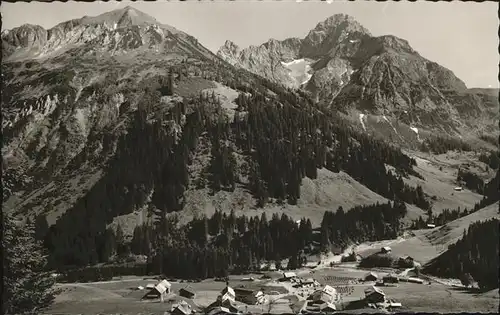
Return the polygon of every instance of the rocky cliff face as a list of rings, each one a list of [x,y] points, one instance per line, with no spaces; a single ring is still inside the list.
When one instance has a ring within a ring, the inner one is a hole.
[[[456,105],[472,98],[464,83],[454,75],[452,71],[422,57],[404,40],[391,35],[376,37],[351,17],[343,14],[337,14],[320,23],[303,39],[287,39],[283,41],[270,41],[259,46],[233,50],[230,56],[224,53],[227,49],[221,49],[219,56],[236,65],[288,87],[300,88],[311,93],[316,100],[328,107],[348,113],[353,110],[364,113],[389,116],[409,125],[441,131],[454,136],[477,131],[477,120],[488,121],[490,127],[498,123],[498,114],[486,109],[491,107],[498,108],[498,101],[485,106],[476,97],[476,101],[470,104],[475,115],[464,114],[464,110]],[[309,66],[304,72],[302,78],[307,74],[307,81],[298,82],[296,72],[291,66],[290,59],[297,61],[307,60]],[[233,42],[231,47],[237,47]]]

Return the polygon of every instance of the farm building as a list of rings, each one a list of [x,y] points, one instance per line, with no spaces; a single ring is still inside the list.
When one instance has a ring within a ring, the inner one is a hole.
[[[228,300],[231,302],[235,302],[235,299],[236,295],[234,289],[228,286],[226,286],[221,292],[221,293],[218,297],[219,300],[222,301]]]
[[[373,272],[371,272],[367,273],[364,277],[364,281],[374,281],[378,280],[378,276],[377,274]]]
[[[387,283],[398,283],[399,281],[399,279],[397,275],[393,274],[391,274],[384,276],[383,279],[384,284]]]
[[[375,303],[384,302],[385,300],[385,293],[380,289],[374,286],[371,287],[366,289],[365,288],[364,294],[365,292],[365,301],[367,301],[369,303]]]
[[[180,289],[179,291],[179,295],[183,297],[191,299],[195,297],[196,295],[196,293],[193,288],[192,288],[188,286],[185,287]]]
[[[214,309],[218,309],[223,308],[227,310],[228,310],[229,313],[238,313],[238,309],[232,304],[234,303],[229,300],[220,301],[222,300],[217,300],[207,307],[208,313],[209,313]]]
[[[263,292],[258,290],[254,290],[246,288],[241,287],[239,288],[235,288],[236,300],[250,305],[261,304],[263,303],[265,298]]]
[[[153,288],[144,295],[143,299],[145,299],[160,298],[162,301],[165,296],[171,292],[171,285],[167,280],[163,280],[160,282]]]
[[[319,313],[323,314],[328,313],[332,313],[336,311],[336,308],[334,304],[330,303],[323,302],[320,304],[311,304],[307,303],[306,307],[304,309],[305,313],[316,314],[314,313]]]
[[[293,279],[297,277],[295,273],[293,272],[284,272],[283,275],[283,279],[285,280],[289,280]]]
[[[408,280],[408,282],[423,284],[424,282],[424,280],[419,278],[411,277],[409,277]]]
[[[182,301],[178,304],[175,304],[173,305],[170,313],[173,315],[188,315],[193,313],[193,311],[191,307],[192,306],[187,303],[188,302]]]
[[[314,291],[308,298],[307,300],[311,301],[314,304],[319,304],[323,302],[328,303],[333,303],[337,298],[337,293],[336,289],[328,285],[325,285],[324,289]]]
[[[385,246],[381,248],[381,252],[384,253],[390,253],[392,250],[389,246]]]
[[[320,283],[314,279],[312,278],[307,278],[309,279],[301,280],[299,282],[299,286],[302,287],[315,287],[320,285]]]

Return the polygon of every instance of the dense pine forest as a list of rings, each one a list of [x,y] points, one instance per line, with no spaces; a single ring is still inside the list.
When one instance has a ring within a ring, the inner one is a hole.
[[[451,278],[461,278],[465,274],[470,274],[482,289],[489,289],[498,288],[499,285],[498,280],[499,246],[498,242],[499,224],[499,219],[492,219],[484,222],[477,222],[470,225],[468,229],[464,231],[463,237],[456,243],[450,246],[448,250],[425,266],[424,271],[437,276]]]
[[[148,260],[143,267],[133,266],[121,270],[105,267],[67,273],[69,278],[75,280],[91,280],[104,279],[113,274],[126,273],[153,274],[158,273],[168,276],[190,279],[203,279],[213,277],[224,277],[231,274],[261,270],[261,264],[274,263],[277,268],[297,269],[307,261],[306,254],[330,251],[333,247],[343,250],[353,242],[369,241],[394,238],[400,234],[401,219],[406,213],[405,204],[397,202],[352,208],[346,212],[340,207],[336,212],[326,212],[322,222],[320,231],[315,231],[309,219],[302,218],[298,223],[285,214],[273,214],[270,220],[263,214],[259,217],[236,216],[233,212],[229,214],[216,212],[209,218],[205,216],[193,219],[189,224],[180,227],[175,215],[153,223],[136,226],[131,241],[125,241],[120,227],[116,232],[109,227],[105,232],[100,246],[95,253],[94,261],[115,262],[125,259],[132,254],[148,256]],[[288,259],[288,265],[281,265],[282,259]],[[47,246],[55,240],[46,239]],[[59,266],[61,271],[65,270],[64,266]]]

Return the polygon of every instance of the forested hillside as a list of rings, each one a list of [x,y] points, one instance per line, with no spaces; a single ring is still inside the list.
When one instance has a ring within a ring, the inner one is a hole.
[[[499,229],[499,219],[492,219],[481,222],[476,222],[470,225],[468,229],[464,231],[462,239],[450,246],[447,251],[429,263],[424,269],[424,271],[440,277],[453,278],[462,278],[464,274],[470,274],[474,280],[476,280],[481,288],[487,289],[498,288],[499,284],[498,281],[499,245],[498,241]]]
[[[404,184],[401,177],[409,174],[418,175],[411,167],[416,163],[396,148],[353,131],[339,120],[310,105],[306,99],[288,91],[273,87],[279,94],[274,97],[269,97],[250,87],[241,88],[252,96],[241,96],[238,100],[238,106],[233,123],[228,119],[216,98],[206,94],[191,98],[187,98],[166,110],[158,110],[154,91],[148,92],[137,110],[131,114],[129,130],[118,139],[115,154],[111,159],[105,176],[71,209],[66,212],[50,229],[54,259],[62,264],[84,265],[101,261],[96,254],[102,242],[106,226],[116,216],[130,213],[144,204],[148,204],[151,212],[161,218],[168,213],[183,210],[184,193],[188,187],[210,187],[214,192],[222,189],[232,191],[236,185],[245,187],[254,194],[257,206],[263,206],[269,201],[294,204],[300,197],[300,185],[303,177],[316,178],[318,168],[324,167],[335,172],[343,170],[364,185],[388,199],[398,199],[425,209],[429,207],[429,202],[420,187],[412,188]],[[188,168],[199,141],[210,141],[209,166],[204,175],[191,184]],[[400,176],[386,170],[385,164],[394,166]],[[238,86],[238,81],[224,82],[229,86]],[[241,167],[236,168],[238,159]],[[159,81],[168,84],[168,80]]]

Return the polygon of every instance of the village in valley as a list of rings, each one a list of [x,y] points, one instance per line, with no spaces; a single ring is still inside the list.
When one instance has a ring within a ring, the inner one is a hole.
[[[382,288],[386,286],[397,287],[400,281],[423,284],[424,280],[410,275],[414,268],[410,268],[399,274],[388,272],[379,273],[371,271],[367,272],[360,277],[333,277],[325,276],[324,284],[313,277],[316,267],[321,266],[321,261],[315,266],[308,266],[311,271],[303,270],[299,272],[286,271],[279,273],[274,266],[269,267],[276,277],[264,274],[261,278],[247,277],[238,279],[233,287],[228,276],[225,286],[213,302],[205,307],[189,301],[195,301],[196,291],[189,285],[180,288],[177,295],[172,289],[172,284],[166,279],[160,280],[157,285],[151,284],[136,289],[148,292],[141,298],[152,301],[157,300],[162,302],[175,300],[176,295],[182,299],[172,304],[170,313],[176,315],[187,315],[197,313],[203,313],[211,315],[260,313],[287,314],[291,313],[302,314],[329,314],[341,310],[350,310],[369,308],[388,310],[401,308],[402,304],[389,298]],[[390,254],[391,248],[385,245],[380,252],[384,254]],[[246,282],[252,284],[235,284],[239,282]],[[272,289],[277,286],[282,292]],[[331,268],[336,265],[332,261]],[[403,259],[412,259],[410,256]]]
[[[324,256],[322,260],[308,262],[304,267],[296,270],[277,270],[274,263],[262,264],[262,271],[243,275],[231,275],[225,278],[198,280],[182,280],[157,276],[144,277],[126,276],[108,281],[85,283],[61,283],[62,293],[49,313],[58,314],[72,312],[81,302],[89,313],[102,312],[153,314],[189,315],[194,314],[220,315],[225,314],[310,314],[403,312],[435,309],[435,304],[442,294],[450,292],[452,287],[459,288],[460,284],[446,282],[420,273],[420,264],[411,257],[405,256],[399,258],[399,265],[406,268],[362,268],[358,266],[362,256],[352,252],[336,255],[332,254]],[[466,293],[454,292],[454,297],[444,304],[455,303],[457,307],[466,302]],[[370,255],[391,255],[392,247],[382,246]],[[64,296],[71,295],[71,290],[79,299],[65,300]],[[91,290],[101,296],[92,296]],[[426,305],[425,300],[433,301]],[[355,257],[354,262],[348,257]],[[464,294],[462,301],[459,294]],[[452,304],[443,307],[454,307]]]

